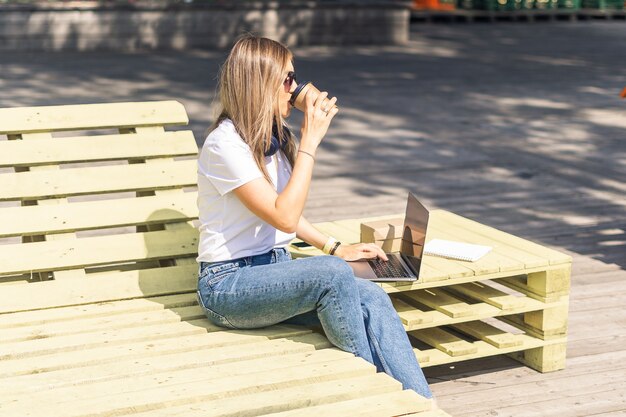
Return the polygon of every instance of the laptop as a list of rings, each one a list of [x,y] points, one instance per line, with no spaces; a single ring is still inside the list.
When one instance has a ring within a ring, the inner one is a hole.
[[[417,199],[413,194],[409,193],[408,197],[400,252],[385,253],[390,261],[385,261],[379,258],[351,262],[347,262],[352,268],[356,277],[376,281],[386,282],[393,281],[415,281],[419,280],[422,256],[423,254],[429,217],[429,212]]]

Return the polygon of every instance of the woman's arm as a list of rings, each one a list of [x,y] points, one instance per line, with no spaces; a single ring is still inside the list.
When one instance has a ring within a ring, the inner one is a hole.
[[[321,109],[322,102],[327,96],[327,92],[320,93],[314,103],[311,94],[306,95],[307,107],[301,130],[301,138],[300,151],[297,156],[290,179],[282,192],[278,194],[269,182],[263,178],[256,179],[237,188],[233,191],[246,207],[261,219],[280,230],[289,233],[296,232],[302,214],[308,193],[311,180],[316,150],[327,131],[330,122],[339,109],[333,105],[336,101],[335,96],[330,100],[328,105],[332,109],[327,113]]]
[[[383,250],[374,244],[358,243],[360,244],[341,244],[335,252],[335,255],[347,261],[354,261],[364,259],[379,257],[386,261],[388,259]],[[308,243],[321,250],[330,238],[315,228],[308,220],[301,216],[296,233],[298,238]]]
[[[321,250],[322,250],[327,241],[328,241],[329,237],[324,234],[314,227],[308,220],[301,216],[298,225],[296,236],[300,239]]]
[[[282,231],[288,233],[296,232],[299,219],[302,213],[308,193],[313,167],[313,159],[304,154],[299,153],[294,166],[291,177],[283,191],[279,194],[265,178],[257,178],[235,189],[234,193],[246,207],[265,222]]]

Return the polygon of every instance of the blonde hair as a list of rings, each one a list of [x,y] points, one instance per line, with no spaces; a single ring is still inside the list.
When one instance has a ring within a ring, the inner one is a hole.
[[[283,88],[284,74],[289,62],[293,59],[292,53],[281,43],[265,38],[252,35],[243,35],[234,45],[221,69],[218,87],[219,91],[219,116],[207,132],[213,131],[224,119],[230,119],[241,137],[250,147],[257,165],[268,181],[272,182],[265,166],[265,153],[270,147],[273,123],[277,123],[279,142],[287,141],[284,153],[291,165],[294,165],[296,150],[295,142],[291,134],[285,131],[286,123],[280,112],[278,104],[279,93]]]

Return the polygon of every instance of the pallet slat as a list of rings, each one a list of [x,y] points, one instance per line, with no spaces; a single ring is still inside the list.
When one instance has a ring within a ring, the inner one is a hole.
[[[471,316],[476,313],[476,308],[473,306],[457,298],[440,288],[434,288],[432,289],[413,291],[400,294],[399,297],[414,301],[434,309],[454,318]]]
[[[100,346],[82,350],[77,354],[60,354],[56,353],[2,361],[4,365],[0,369],[0,377],[17,376],[54,371],[68,368],[113,363],[134,358],[142,358],[166,354],[230,346],[236,346],[246,349],[246,344],[266,340],[299,336],[311,333],[308,329],[300,327],[284,325],[277,325],[272,327],[250,331],[224,331],[197,333],[186,336],[182,336],[171,333],[172,337],[159,339],[158,342],[152,341],[135,342],[108,346]]]
[[[467,230],[505,244],[511,247],[521,249],[527,252],[534,257],[546,259],[549,265],[554,265],[564,263],[571,263],[571,257],[555,250],[548,248],[527,240],[465,218],[450,212],[442,211],[442,215],[453,225],[457,225]],[[526,264],[527,267],[532,267],[537,265]]]
[[[25,236],[71,232],[103,228],[123,227],[134,225],[144,225],[159,224],[192,220],[198,218],[197,199],[197,193],[191,192],[168,196],[149,196],[138,198],[116,199],[67,203],[50,206],[5,207],[0,209],[0,237]],[[124,210],[112,210],[112,206],[124,205]]]
[[[107,381],[69,389],[61,389],[39,394],[35,404],[29,395],[24,400],[6,407],[5,411],[9,413],[17,411],[24,417],[41,415],[41,404],[45,404],[46,413],[51,414],[64,415],[68,417],[93,414],[108,415],[119,415],[124,413],[153,410],[168,406],[173,406],[214,399],[237,396],[242,394],[259,392],[351,377],[375,374],[375,367],[363,360],[356,360],[351,356],[348,358],[284,368],[280,372],[270,371],[252,372],[244,375],[224,378],[217,372],[219,368],[208,368],[199,372],[195,369],[183,370],[156,378],[152,375],[125,380],[124,384],[114,381]],[[214,381],[219,378],[219,384],[201,383],[207,381]],[[326,354],[324,349],[320,354]]]
[[[142,126],[161,126],[184,125],[188,124],[188,117],[182,104],[175,101],[162,101],[158,102],[138,102],[72,105],[11,108],[0,109],[0,134],[14,134],[74,130],[80,130],[118,128],[132,128]]]
[[[374,417],[399,415],[416,412],[429,411],[432,407],[432,402],[410,390],[401,391],[377,395],[369,397],[335,403],[302,409],[298,409],[280,413],[276,413],[267,415],[273,417],[313,417],[331,415],[359,416],[363,417],[368,416]]]
[[[482,282],[474,282],[472,283],[460,284],[452,287],[453,290],[471,298],[479,300],[503,310],[509,310],[522,307],[529,298],[525,297],[511,295],[496,289]]]
[[[10,311],[0,311],[0,331],[7,329],[50,324],[65,323],[75,320],[84,320],[111,317],[142,312],[148,314],[154,311],[161,311],[165,309],[174,309],[184,307],[197,306],[196,295],[189,293],[168,296],[139,298],[129,300],[87,304],[78,306],[66,306],[72,303],[67,303],[65,307],[49,308],[43,315],[40,310],[6,313]],[[45,291],[49,294],[54,290],[51,286]],[[38,283],[36,287],[45,286],[47,283]],[[98,286],[102,282],[93,284]]]
[[[446,260],[458,263],[473,271],[474,275],[482,275],[500,272],[504,267],[511,269],[518,268],[524,264],[514,261],[507,257],[500,256],[499,254],[492,250],[477,261],[473,262],[459,261],[449,258],[444,259]],[[429,235],[427,242],[432,240],[431,236],[436,236],[441,239],[453,241],[458,241],[470,243],[479,243],[471,236],[459,238],[458,232],[447,226],[437,225],[429,226]],[[437,212],[433,212],[432,216],[434,220],[440,220],[436,217]],[[440,258],[435,256],[425,255],[429,257]]]
[[[210,323],[207,319],[197,319],[188,322],[162,323],[151,326],[147,325],[137,328],[133,327],[127,328],[123,327],[82,333],[39,338],[24,341],[4,343],[0,346],[0,360],[17,359],[46,355],[57,352],[64,352],[77,351],[99,346],[103,344],[114,345],[166,338],[204,333],[209,332],[218,332],[224,329]]]
[[[95,317],[27,326],[22,326],[18,328],[0,329],[0,339],[5,343],[19,342],[31,340],[49,338],[59,336],[65,336],[92,332],[96,330],[108,330],[139,327],[193,320],[203,318],[205,314],[198,305],[183,307],[177,307],[146,312],[127,313],[122,315],[118,314],[106,317]]]
[[[61,240],[71,240],[76,239],[75,233],[65,233],[52,236],[22,236],[22,242],[27,243],[40,240],[52,241]],[[30,146],[45,143],[51,139],[51,134],[44,132],[40,133],[21,134],[22,141]],[[60,170],[57,165],[47,165],[45,166],[27,167],[15,168],[15,172],[23,172],[27,171],[32,172],[39,173],[43,172],[44,176]],[[24,206],[34,204],[46,207],[54,207],[58,205],[66,203],[68,199],[62,198],[50,199],[39,201],[22,201],[20,205]],[[77,279],[84,278],[86,272],[80,268],[76,270],[58,272],[53,274],[53,279],[66,279],[70,278]],[[40,279],[45,279],[47,274],[44,273],[39,276]],[[17,141],[12,140],[7,143],[13,143]]]
[[[175,407],[158,409],[159,417],[223,417],[248,414],[261,415],[333,403],[355,399],[365,398],[374,395],[401,390],[398,382],[384,374],[377,374],[322,382],[299,386],[284,388],[277,391],[271,391],[253,394],[242,395],[230,398],[220,399]],[[133,414],[134,417],[150,417],[154,415],[154,411]]]
[[[423,368],[440,365],[498,355],[515,353],[539,348],[564,345],[567,339],[563,338],[547,341],[541,340],[528,335],[515,335],[522,343],[515,346],[498,348],[491,344],[484,341],[476,341],[472,343],[475,349],[475,353],[470,353],[458,356],[452,356],[439,349],[433,349],[423,350],[413,349],[418,359],[426,355],[429,360],[420,363]]]
[[[455,328],[466,334],[491,344],[498,348],[504,348],[518,346],[522,345],[523,341],[515,335],[512,334],[499,329],[484,322],[478,321],[474,321],[470,322],[460,323],[453,326]]]
[[[179,132],[166,132],[150,134],[126,134],[74,137],[50,138],[46,140],[39,140],[35,143],[21,140],[5,141],[0,141],[0,167],[7,167],[34,166],[77,162],[121,160],[154,158],[169,156],[192,156],[197,155],[198,149],[191,131],[181,131]]]
[[[192,256],[197,253],[198,231],[190,226],[185,229],[176,233],[163,231],[90,237],[78,239],[10,245],[4,245],[0,255],[0,274],[16,274],[55,270],[63,270],[75,268],[152,259],[167,258],[182,256]]]
[[[408,331],[440,326],[455,325],[458,323],[481,320],[494,317],[501,317],[507,315],[507,318],[513,318],[512,314],[540,312],[548,309],[563,308],[567,308],[567,297],[563,297],[559,300],[548,303],[541,302],[530,298],[524,298],[524,302],[518,307],[510,310],[503,310],[492,305],[481,303],[471,305],[473,311],[471,315],[454,317],[437,310],[432,310],[422,311],[420,305],[419,298],[411,299],[406,297],[401,293],[392,296],[392,302],[398,306],[396,311],[403,322],[405,329]],[[397,297],[401,298],[399,301]]]
[[[122,373],[113,375],[106,371],[101,375],[92,372],[102,371],[100,367],[90,367],[86,369],[90,374],[90,378],[85,378],[80,374],[81,368],[75,368],[72,375],[80,381],[62,386],[39,387],[38,393],[42,395],[41,400],[45,397],[52,403],[63,401],[71,397],[83,399],[98,397],[105,391],[108,396],[130,391],[140,391],[145,389],[195,380],[210,380],[217,375],[224,378],[244,377],[248,375],[270,373],[300,366],[323,365],[330,367],[338,361],[349,362],[354,356],[337,349],[314,350],[311,345],[293,343],[281,347],[278,342],[259,346],[266,351],[268,346],[275,346],[281,348],[301,348],[284,356],[270,353],[264,357],[249,355],[245,357],[245,351],[240,351],[240,356],[231,355],[232,361],[217,364],[211,362],[211,358],[194,357],[194,353],[202,355],[205,351],[189,352],[186,359],[181,355],[169,355],[152,357],[150,362],[155,364],[156,368],[152,369],[143,366],[134,366],[129,361],[125,361],[136,373],[121,370],[117,364],[112,365]],[[32,394],[32,389],[22,393],[16,393],[13,398],[17,401],[27,401]],[[171,357],[179,361],[179,366],[169,366],[167,362]],[[365,364],[353,362],[356,369],[363,369]],[[260,344],[255,344],[248,347],[255,347]],[[230,349],[239,350],[235,346]],[[366,373],[374,373],[368,369]],[[197,375],[192,375],[195,369]],[[205,352],[210,354],[212,350]]]
[[[417,308],[405,302],[400,299],[394,297],[391,298],[394,308],[405,326],[410,327],[414,326],[418,324],[428,323],[432,323],[433,319],[431,315],[426,312],[421,311]]]
[[[17,200],[31,200],[74,196],[89,194],[109,193],[129,191],[143,191],[168,188],[195,186],[197,181],[196,160],[183,160],[179,161],[157,164],[136,164],[64,169],[52,172],[27,172],[12,174],[0,175],[0,201]]]
[[[31,284],[10,285],[2,288],[3,296],[0,300],[0,313],[25,312],[32,310],[46,309],[62,306],[82,306],[89,303],[102,303],[141,297],[151,297],[189,292],[194,292],[197,286],[198,266],[191,264],[187,265],[99,274],[82,279],[61,281],[47,281]],[[12,322],[0,314],[0,321]],[[33,317],[42,312],[30,311]],[[39,321],[47,321],[45,317]],[[49,315],[56,310],[50,310]]]
[[[450,227],[448,220],[448,212],[441,210],[437,210],[436,215],[446,222],[447,226],[444,232],[437,236],[445,239],[489,246],[493,249],[479,260],[470,264],[479,267],[484,267],[483,274],[499,271],[504,272],[518,270],[527,267],[538,267],[548,265],[549,261],[545,257],[541,257],[527,251],[521,250],[514,246],[508,245],[504,245],[502,239],[495,239],[491,234],[481,230],[470,229],[463,227]],[[496,269],[491,271],[489,267]]]
[[[477,352],[477,348],[471,343],[455,336],[439,328],[429,328],[421,330],[409,332],[410,335],[440,350],[453,357],[472,354]]]
[[[229,368],[228,364],[236,362],[258,360],[255,369],[265,366],[262,359],[271,356],[279,356],[331,348],[330,342],[323,336],[313,333],[293,337],[254,341],[238,345],[212,348],[203,344],[204,337],[193,337],[181,338],[182,343],[196,341],[196,343],[188,343],[187,350],[172,352],[164,351],[160,354],[156,355],[128,358],[119,358],[115,362],[71,367],[39,373],[0,378],[0,390],[7,395],[18,393],[38,392],[42,390],[71,386],[100,381],[122,380],[128,376],[150,374],[210,365],[221,366],[225,375],[235,375],[239,372],[249,373],[249,369]],[[338,358],[345,353],[335,349]]]

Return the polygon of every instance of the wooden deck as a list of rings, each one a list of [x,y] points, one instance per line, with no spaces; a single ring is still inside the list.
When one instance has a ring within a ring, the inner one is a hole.
[[[296,68],[339,97],[342,110],[320,151],[306,215],[314,222],[402,212],[408,190],[415,192],[430,208],[442,208],[570,254],[573,260],[566,370],[542,375],[506,357],[483,359],[425,369],[441,407],[454,416],[539,416],[543,417],[610,416],[626,415],[626,310],[626,161],[624,110],[626,102],[617,97],[623,86],[624,55],[615,53],[626,43],[626,26],[619,22],[569,23],[557,24],[417,25],[407,47],[338,49],[302,48],[296,51]],[[115,54],[14,54],[10,62],[4,62],[2,107],[101,101],[104,96],[120,101],[180,98],[188,111],[197,140],[211,120],[205,111],[214,91],[214,83],[207,81],[217,68],[222,55],[201,51],[185,54],[119,55]],[[292,125],[299,125],[296,113]]]

